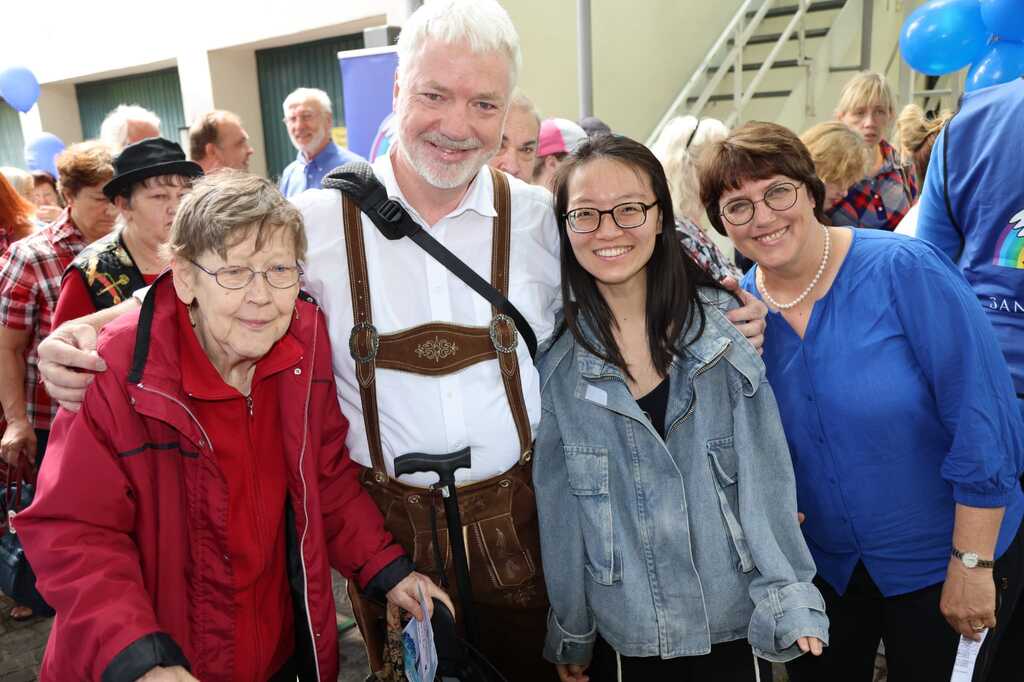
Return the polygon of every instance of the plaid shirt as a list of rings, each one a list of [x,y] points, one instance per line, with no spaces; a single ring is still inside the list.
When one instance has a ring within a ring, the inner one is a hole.
[[[13,243],[0,259],[0,325],[15,330],[30,330],[26,354],[25,391],[28,419],[35,429],[48,430],[57,408],[39,380],[37,346],[49,334],[53,315],[59,294],[62,275],[68,264],[86,245],[81,233],[71,220],[70,213],[66,211],[51,225],[23,239]]]
[[[828,211],[827,215],[835,226],[846,226],[894,230],[909,210],[918,195],[918,189],[913,168],[901,166],[893,147],[882,139],[880,146],[884,162],[876,175],[862,180],[851,187],[845,198]]]

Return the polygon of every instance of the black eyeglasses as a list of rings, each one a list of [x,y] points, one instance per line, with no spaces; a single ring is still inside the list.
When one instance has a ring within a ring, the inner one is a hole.
[[[570,230],[576,233],[584,234],[596,231],[599,227],[603,215],[610,214],[615,224],[622,229],[630,229],[642,226],[647,220],[647,211],[657,205],[657,200],[649,204],[641,202],[630,202],[619,204],[608,210],[600,210],[595,208],[583,207],[569,211],[563,215]]]
[[[780,182],[768,188],[760,201],[752,201],[746,198],[733,200],[721,208],[719,215],[734,226],[741,226],[751,221],[755,213],[756,204],[764,202],[772,211],[782,211],[791,208],[796,202],[798,195],[798,189],[800,185],[790,182]]]
[[[191,259],[191,263],[207,274],[215,278],[216,283],[225,289],[238,290],[247,287],[253,280],[257,274],[262,275],[269,286],[278,289],[289,289],[298,283],[303,270],[298,265],[294,266],[275,265],[264,271],[258,271],[246,266],[225,266],[213,272]]]

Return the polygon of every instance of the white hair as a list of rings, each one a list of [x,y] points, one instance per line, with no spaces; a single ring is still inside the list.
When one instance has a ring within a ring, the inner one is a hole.
[[[663,165],[673,200],[673,210],[677,217],[684,217],[699,224],[704,211],[700,198],[700,188],[696,165],[701,154],[708,145],[726,138],[730,131],[721,121],[711,118],[698,119],[691,115],[673,118],[663,129],[651,150]]]
[[[290,108],[297,105],[312,102],[316,103],[322,112],[333,115],[331,99],[327,93],[323,90],[315,88],[306,88],[300,87],[289,94],[284,101],[283,108],[286,117]]]
[[[446,44],[465,42],[473,53],[500,52],[506,56],[509,66],[510,89],[515,88],[522,60],[518,35],[506,10],[495,0],[434,0],[419,7],[408,19],[402,29],[397,44],[399,61],[397,70],[399,82],[403,83],[408,66],[415,61],[430,39]]]
[[[100,140],[117,153],[128,144],[129,130],[129,123],[133,121],[149,123],[159,130],[161,122],[159,117],[153,112],[137,104],[129,105],[121,104],[109,113],[101,124],[100,135]]]
[[[531,99],[520,89],[516,88],[513,92],[510,102],[509,108],[519,110],[532,116],[536,121],[538,129],[541,123],[541,118],[535,105]]]

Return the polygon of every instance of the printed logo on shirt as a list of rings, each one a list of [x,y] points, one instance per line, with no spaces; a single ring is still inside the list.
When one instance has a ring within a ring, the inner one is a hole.
[[[1011,218],[1008,224],[1000,235],[996,243],[993,264],[1004,267],[1019,269],[1024,269],[1024,209]]]

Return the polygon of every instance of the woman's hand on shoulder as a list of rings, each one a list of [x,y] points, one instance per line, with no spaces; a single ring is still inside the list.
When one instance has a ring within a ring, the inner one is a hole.
[[[588,682],[589,678],[585,673],[587,666],[575,664],[556,664],[557,673],[561,682]]]
[[[184,667],[178,666],[172,667],[155,667],[151,669],[144,675],[137,680],[137,682],[198,682],[197,678],[193,677]]]
[[[824,645],[822,641],[816,637],[801,637],[797,639],[797,644],[800,650],[805,653],[809,652],[815,656],[820,656],[822,653]]]

